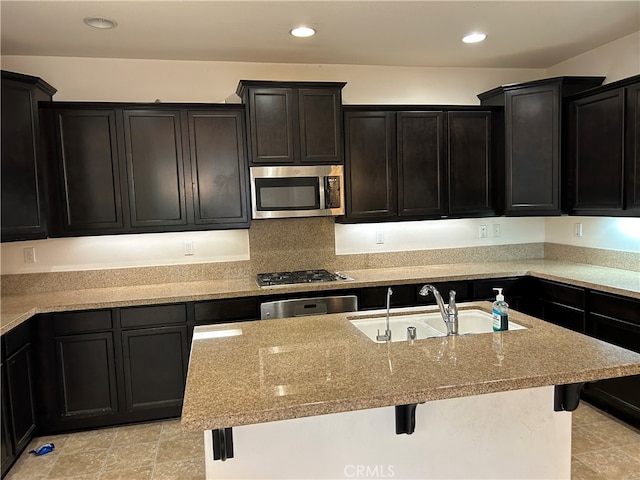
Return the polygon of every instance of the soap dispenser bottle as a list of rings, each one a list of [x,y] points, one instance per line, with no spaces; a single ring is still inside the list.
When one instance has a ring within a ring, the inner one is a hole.
[[[504,301],[504,297],[502,293],[503,289],[501,288],[493,288],[493,290],[498,292],[496,296],[496,299],[493,303],[492,316],[493,314],[493,331],[499,331],[508,330],[508,311],[509,305]]]

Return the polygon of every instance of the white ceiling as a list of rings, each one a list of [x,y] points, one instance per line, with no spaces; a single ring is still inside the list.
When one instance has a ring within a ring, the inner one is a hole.
[[[28,1],[1,0],[1,55],[26,55],[198,60],[279,63],[427,66],[547,68],[594,48],[640,30],[640,0],[616,1],[370,1],[364,0],[244,1],[106,1],[96,0],[74,1]],[[82,19],[89,16],[107,17],[118,22],[118,28],[111,30],[98,30],[87,27]],[[305,39],[292,38],[287,32],[300,23],[317,28],[317,36]],[[465,45],[459,39],[472,30],[482,30],[489,35],[483,44]]]

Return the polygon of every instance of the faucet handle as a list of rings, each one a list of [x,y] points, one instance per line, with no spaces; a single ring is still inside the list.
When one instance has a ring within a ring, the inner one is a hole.
[[[450,290],[449,295],[449,308],[451,312],[456,311],[457,311],[457,308],[455,300],[456,293],[454,290]]]

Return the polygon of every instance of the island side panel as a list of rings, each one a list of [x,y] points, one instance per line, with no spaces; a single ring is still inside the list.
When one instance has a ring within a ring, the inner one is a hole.
[[[428,402],[417,406],[416,429],[412,435],[395,435],[395,408],[389,407],[309,417],[238,427],[233,428],[234,457],[225,461],[213,461],[211,431],[205,431],[206,479],[295,479],[386,478],[407,479],[454,478],[522,479],[569,478],[571,458],[571,412],[553,412],[554,387],[550,386]]]

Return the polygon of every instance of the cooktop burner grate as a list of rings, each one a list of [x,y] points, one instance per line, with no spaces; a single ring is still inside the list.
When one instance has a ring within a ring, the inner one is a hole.
[[[261,273],[257,275],[257,284],[262,287],[269,286],[285,285],[305,283],[315,283],[345,280],[350,280],[350,278],[337,272],[333,273],[323,269],[316,270],[307,270],[266,273]]]

